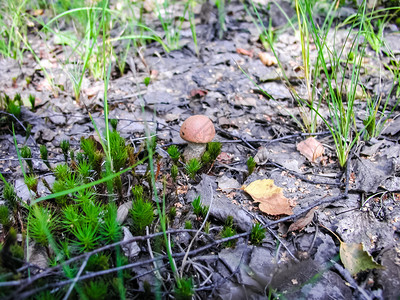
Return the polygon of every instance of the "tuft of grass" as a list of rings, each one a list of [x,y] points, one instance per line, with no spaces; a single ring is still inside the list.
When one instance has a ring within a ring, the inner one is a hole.
[[[207,150],[209,153],[212,161],[213,159],[213,161],[217,158],[221,152],[222,147],[222,143],[218,142],[209,142],[207,145]]]
[[[256,166],[256,163],[253,157],[249,157],[246,162],[246,164],[248,168],[248,175],[251,175],[253,172]]]
[[[184,225],[184,229],[192,229],[193,227],[191,220],[186,220]]]
[[[254,245],[260,245],[262,241],[265,237],[265,232],[266,232],[265,228],[262,227],[260,223],[253,224],[250,236],[250,242]]]
[[[192,278],[190,277],[188,278],[182,278],[178,279],[174,288],[174,295],[175,299],[180,300],[191,300],[195,292],[194,284]]]
[[[106,206],[106,210],[103,219],[105,221],[101,224],[100,229],[100,233],[102,237],[102,240],[106,242],[107,244],[116,242],[120,240],[122,236],[122,231],[121,226],[117,220],[117,211],[118,209],[115,203],[111,202]]]
[[[154,215],[153,208],[152,204],[150,202],[146,201],[142,198],[137,198],[132,204],[132,209],[131,207],[130,213],[133,223],[133,229],[135,234],[140,235],[145,233],[145,230],[146,226],[150,226],[152,223],[154,219]]]
[[[39,151],[40,149],[40,155],[45,165],[51,170],[51,168],[50,164],[48,160],[48,150],[46,146],[44,145],[40,145]]]
[[[177,165],[173,165],[171,168],[171,176],[174,181],[176,181],[178,174],[179,171]]]
[[[172,145],[168,147],[167,151],[169,155],[175,164],[177,163],[181,155],[181,154],[177,146],[176,145]]]
[[[28,216],[28,224],[29,224],[28,228],[29,234],[37,243],[47,247],[49,244],[50,239],[52,239],[53,233],[57,227],[57,219],[52,211],[46,207],[42,207],[38,205],[34,205],[31,209]]]
[[[70,144],[68,140],[62,140],[60,143],[60,147],[62,150],[62,154],[63,152],[65,162],[69,161],[68,160],[69,148],[70,150]]]
[[[75,227],[71,228],[71,232],[75,238],[71,243],[76,246],[79,252],[85,252],[93,250],[97,246],[99,241],[98,230],[98,224],[93,225],[88,222],[78,222]]]
[[[192,205],[195,215],[199,218],[205,218],[209,209],[209,206],[206,206],[202,204],[201,200],[201,196],[199,195],[193,200]]]
[[[84,285],[84,292],[88,300],[102,300],[107,299],[109,284],[107,281],[100,279],[96,280],[94,280],[89,282]]]
[[[33,170],[32,155],[31,148],[28,146],[23,146],[20,150],[21,157],[24,158],[29,168],[30,172],[33,172]]]
[[[10,221],[9,210],[7,206],[5,205],[0,205],[0,225],[1,223],[4,227],[8,227],[10,225]]]
[[[194,158],[190,160],[185,164],[185,169],[187,173],[191,179],[195,179],[195,177],[198,171],[201,169],[202,165],[200,161],[198,159]]]
[[[29,174],[31,175],[27,175],[24,179],[24,181],[29,190],[30,190],[36,194],[37,196],[38,194],[38,189],[37,191],[38,183],[38,178],[33,174]]]
[[[236,235],[236,230],[231,227],[227,226],[225,226],[222,231],[221,233],[221,237],[224,238],[232,237],[232,236]],[[234,247],[236,244],[236,240],[230,240],[223,243],[223,246],[229,248]]]

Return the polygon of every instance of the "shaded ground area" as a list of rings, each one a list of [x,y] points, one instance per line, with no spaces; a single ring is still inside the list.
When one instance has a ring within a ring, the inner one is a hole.
[[[166,145],[177,144],[181,150],[185,143],[179,136],[180,125],[188,117],[195,114],[205,114],[214,122],[217,134],[215,140],[222,142],[222,152],[213,165],[192,180],[183,175],[183,166],[177,183],[168,182],[167,204],[178,209],[171,229],[183,228],[186,220],[192,220],[199,227],[201,223],[190,210],[192,200],[200,194],[205,205],[209,205],[211,222],[210,237],[200,233],[184,273],[195,275],[196,293],[200,298],[233,299],[263,299],[266,288],[289,299],[398,299],[400,287],[400,267],[399,228],[400,224],[399,159],[400,147],[398,143],[400,125],[396,111],[380,136],[355,146],[345,168],[339,168],[332,137],[321,122],[316,138],[325,148],[323,155],[312,163],[298,151],[297,145],[306,138],[292,117],[301,117],[289,88],[284,81],[277,65],[265,66],[258,57],[258,52],[264,52],[256,30],[239,2],[228,5],[227,30],[221,40],[217,38],[219,28],[215,16],[207,23],[197,25],[200,55],[196,56],[189,29],[182,31],[182,49],[166,53],[159,44],[151,44],[141,50],[142,57],[130,56],[127,60],[129,70],[120,77],[114,69],[108,92],[111,118],[119,119],[118,130],[137,150],[146,132],[157,135],[157,153],[161,173],[168,174],[172,164],[166,152]],[[67,140],[77,149],[81,138],[96,134],[86,109],[90,111],[100,131],[104,130],[103,84],[89,81],[84,84],[82,101],[78,105],[73,99],[73,92],[65,72],[57,68],[55,55],[50,53],[54,46],[45,47],[42,41],[32,37],[34,45],[43,50],[43,61],[46,57],[56,83],[65,89],[56,96],[47,89],[43,75],[33,59],[26,59],[21,68],[16,61],[1,59],[0,90],[11,96],[18,92],[25,98],[32,93],[37,99],[36,111],[23,107],[21,120],[32,125],[32,136],[26,143],[32,148],[34,169],[50,183],[55,180],[39,156],[38,144],[46,144],[51,151],[50,161],[53,165],[64,160],[59,145],[62,140]],[[273,179],[276,186],[281,187],[293,210],[293,215],[281,219],[262,213],[251,197],[239,188],[260,179]],[[390,98],[389,106],[393,107],[397,100],[392,90],[392,74],[382,65],[391,59],[384,55],[378,59],[373,51],[368,48],[359,84],[368,93]],[[301,75],[301,50],[299,41],[290,31],[278,35],[274,47],[294,89],[302,96],[306,91]],[[12,135],[9,130],[4,130],[0,138],[0,171],[10,180],[14,180],[18,195],[25,201],[30,197],[22,177]],[[340,245],[335,232],[345,244],[362,243],[365,249],[383,268],[363,271],[353,278],[339,260]],[[218,234],[229,215],[233,216],[238,233],[248,232],[255,221],[267,226],[267,235],[260,246],[249,245],[246,233],[239,237],[234,247],[226,248],[212,242],[221,238]],[[144,280],[154,283],[155,278],[150,272],[154,264],[145,263],[150,257],[144,245],[137,250],[127,247],[126,253],[133,264],[139,291],[143,291]],[[172,236],[177,253],[184,253],[195,233],[183,231]],[[400,37],[394,24],[385,34],[394,53],[400,54]],[[359,126],[365,115],[366,102],[361,99],[356,103]],[[256,170],[248,177],[246,162],[249,156],[256,156]],[[26,140],[22,124],[17,127],[16,140],[21,145]],[[345,40],[347,32],[345,28],[331,37],[339,44]],[[120,213],[129,202],[129,192],[120,204]],[[299,219],[305,222],[289,232],[289,226]],[[319,110],[322,117],[329,114],[324,102]],[[151,74],[153,78],[147,87],[142,80]],[[251,50],[251,56],[240,54],[237,49]],[[39,186],[39,194],[49,193],[45,186]],[[32,82],[27,86],[25,76],[32,76]],[[158,189],[161,194],[164,188],[160,179]],[[267,92],[271,97],[264,96],[261,89]],[[311,210],[307,219],[301,219]],[[130,238],[128,229],[124,238]],[[10,78],[18,78],[14,84]]]

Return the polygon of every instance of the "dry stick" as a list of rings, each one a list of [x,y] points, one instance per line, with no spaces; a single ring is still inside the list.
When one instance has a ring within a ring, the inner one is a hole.
[[[350,285],[353,289],[357,290],[364,298],[368,300],[372,300],[373,298],[370,296],[369,296],[367,292],[358,285],[356,281],[350,274],[348,270],[344,268],[339,264],[333,260],[330,260],[334,267],[343,277]]]
[[[157,267],[156,261],[154,260],[153,263],[155,270],[154,268],[154,272],[157,278],[160,282],[163,282],[162,277]],[[147,239],[147,242],[149,254],[152,259],[154,259],[154,256],[153,253],[151,245],[150,239]],[[147,225],[146,228],[146,235],[149,235],[149,229]]]
[[[88,260],[89,260],[90,256],[87,256],[83,262],[76,276],[73,280],[72,283],[69,288],[63,299],[63,300],[67,300],[75,285],[83,271],[86,265]]]
[[[208,209],[207,213],[200,227],[191,241],[191,242],[188,247],[185,255],[182,261],[180,278],[181,277],[182,278],[183,277],[183,273],[187,258],[191,247],[204,226],[205,226],[207,220],[212,207],[213,199],[213,190],[211,184],[210,185],[211,197],[210,201],[210,205]]]

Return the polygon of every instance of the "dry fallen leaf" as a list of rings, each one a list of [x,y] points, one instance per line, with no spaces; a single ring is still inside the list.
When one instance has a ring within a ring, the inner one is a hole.
[[[269,66],[276,65],[278,62],[275,56],[272,55],[266,52],[262,52],[258,54],[261,61],[264,65]]]
[[[257,165],[265,165],[268,161],[269,160],[268,155],[268,151],[266,147],[262,146],[258,149],[258,150],[257,154],[254,157],[254,161],[255,161]]]
[[[379,269],[385,268],[383,266],[375,262],[370,254],[366,251],[365,251],[362,243],[351,243],[347,244],[343,242],[340,242],[340,258],[345,268],[349,271],[351,275],[355,275],[361,271],[378,268]]]
[[[318,141],[313,137],[310,137],[305,140],[301,142],[297,145],[297,150],[309,160],[309,161],[314,162],[317,158],[322,156],[324,152],[324,146]]]
[[[245,49],[241,48],[237,48],[236,51],[239,55],[240,54],[248,56],[252,58],[253,56],[253,51],[249,51]]]
[[[267,214],[272,215],[292,215],[293,213],[288,200],[283,194],[282,188],[275,186],[273,179],[265,179],[261,180],[257,180],[242,188],[246,192],[253,198],[253,200],[260,203],[259,207],[261,211]]]
[[[304,229],[308,224],[310,224],[313,219],[314,215],[314,211],[315,211],[317,207],[315,207],[311,209],[304,217],[300,218],[290,225],[288,230],[287,233],[295,231],[300,231]]]

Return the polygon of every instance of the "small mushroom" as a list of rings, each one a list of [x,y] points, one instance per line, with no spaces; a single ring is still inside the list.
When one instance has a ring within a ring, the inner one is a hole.
[[[215,130],[214,126],[212,122],[207,116],[203,115],[194,115],[185,120],[180,129],[180,137],[189,143],[185,150],[183,154],[184,159],[187,163],[191,159],[195,158],[200,159],[205,152],[207,143],[212,141],[215,135]]]

